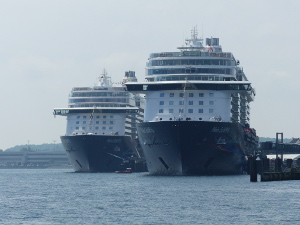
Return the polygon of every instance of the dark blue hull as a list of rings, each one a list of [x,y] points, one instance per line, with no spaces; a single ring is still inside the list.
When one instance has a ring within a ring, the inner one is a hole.
[[[133,142],[130,136],[122,136],[100,135],[78,135],[76,136],[61,136],[61,140],[64,147],[71,163],[76,172],[112,172],[125,169],[127,167],[132,167],[135,159],[139,159],[139,155]]]
[[[244,128],[238,123],[215,122],[193,121],[162,121],[158,122],[146,122],[137,124],[140,145],[142,147],[148,170],[152,174],[168,174],[191,175],[214,175],[237,174],[242,174],[245,169],[246,163],[246,156],[252,154],[257,146],[257,144],[254,140],[250,140],[248,135],[246,139]]]

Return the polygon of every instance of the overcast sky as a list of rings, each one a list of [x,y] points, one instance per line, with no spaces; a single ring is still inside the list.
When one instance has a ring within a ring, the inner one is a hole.
[[[299,48],[300,1],[255,0],[133,0],[31,0],[0,0],[0,101],[1,105],[0,120],[0,150],[23,144],[60,143],[60,136],[65,133],[66,122],[65,117],[53,117],[53,108],[66,107],[68,95],[73,86],[93,86],[104,67],[115,82],[121,81],[125,71],[134,70],[139,80],[143,80],[146,62],[150,53],[154,52],[173,51],[184,43],[184,39],[190,37],[190,30],[197,25],[199,34],[204,37],[219,37],[224,51],[231,51],[240,62],[257,93],[255,101],[251,105],[251,126],[257,130],[257,134],[262,137],[274,137],[277,132],[283,132],[285,138],[300,137],[300,112],[299,99],[300,95]]]

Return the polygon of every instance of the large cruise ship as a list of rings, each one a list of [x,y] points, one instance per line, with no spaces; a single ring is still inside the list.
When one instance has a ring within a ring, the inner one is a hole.
[[[141,160],[141,156],[137,148],[136,140],[137,136],[135,124],[141,119],[139,106],[140,102],[139,96],[136,96],[129,93],[124,85],[126,81],[136,82],[137,80],[133,71],[126,72],[124,80],[118,84],[113,84],[105,69],[99,79],[99,84],[92,87],[74,87],[70,93],[67,108],[58,108],[54,109],[54,115],[66,116],[67,122],[66,134],[60,138],[72,165],[76,172],[113,172],[119,170],[123,170],[129,167],[134,171],[136,163]]]
[[[198,38],[197,29],[193,29],[189,38],[182,47],[178,47],[179,51],[151,53],[147,63],[145,82],[126,83],[128,91],[132,93],[140,93],[145,95],[145,103],[144,122],[137,125],[139,141],[144,153],[148,169],[151,174],[207,175],[220,174],[240,174],[246,170],[247,156],[252,155],[257,148],[258,140],[255,130],[250,128],[250,102],[254,100],[255,93],[242,68],[231,52],[223,52],[218,38],[206,38],[206,44],[202,43],[204,39]]]

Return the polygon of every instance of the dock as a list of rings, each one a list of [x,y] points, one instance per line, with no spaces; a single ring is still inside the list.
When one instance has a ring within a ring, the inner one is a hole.
[[[261,175],[261,182],[270,181],[275,181],[292,180],[300,180],[300,170],[297,168],[292,168],[291,171],[287,172],[263,172]]]

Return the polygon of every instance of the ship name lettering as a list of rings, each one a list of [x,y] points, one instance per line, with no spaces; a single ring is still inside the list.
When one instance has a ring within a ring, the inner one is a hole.
[[[230,129],[229,127],[213,127],[211,131],[213,133],[229,133]]]
[[[148,127],[145,127],[141,128],[141,131],[144,133],[154,133],[154,130],[152,128]]]
[[[121,139],[108,139],[107,142],[110,143],[121,143]]]

